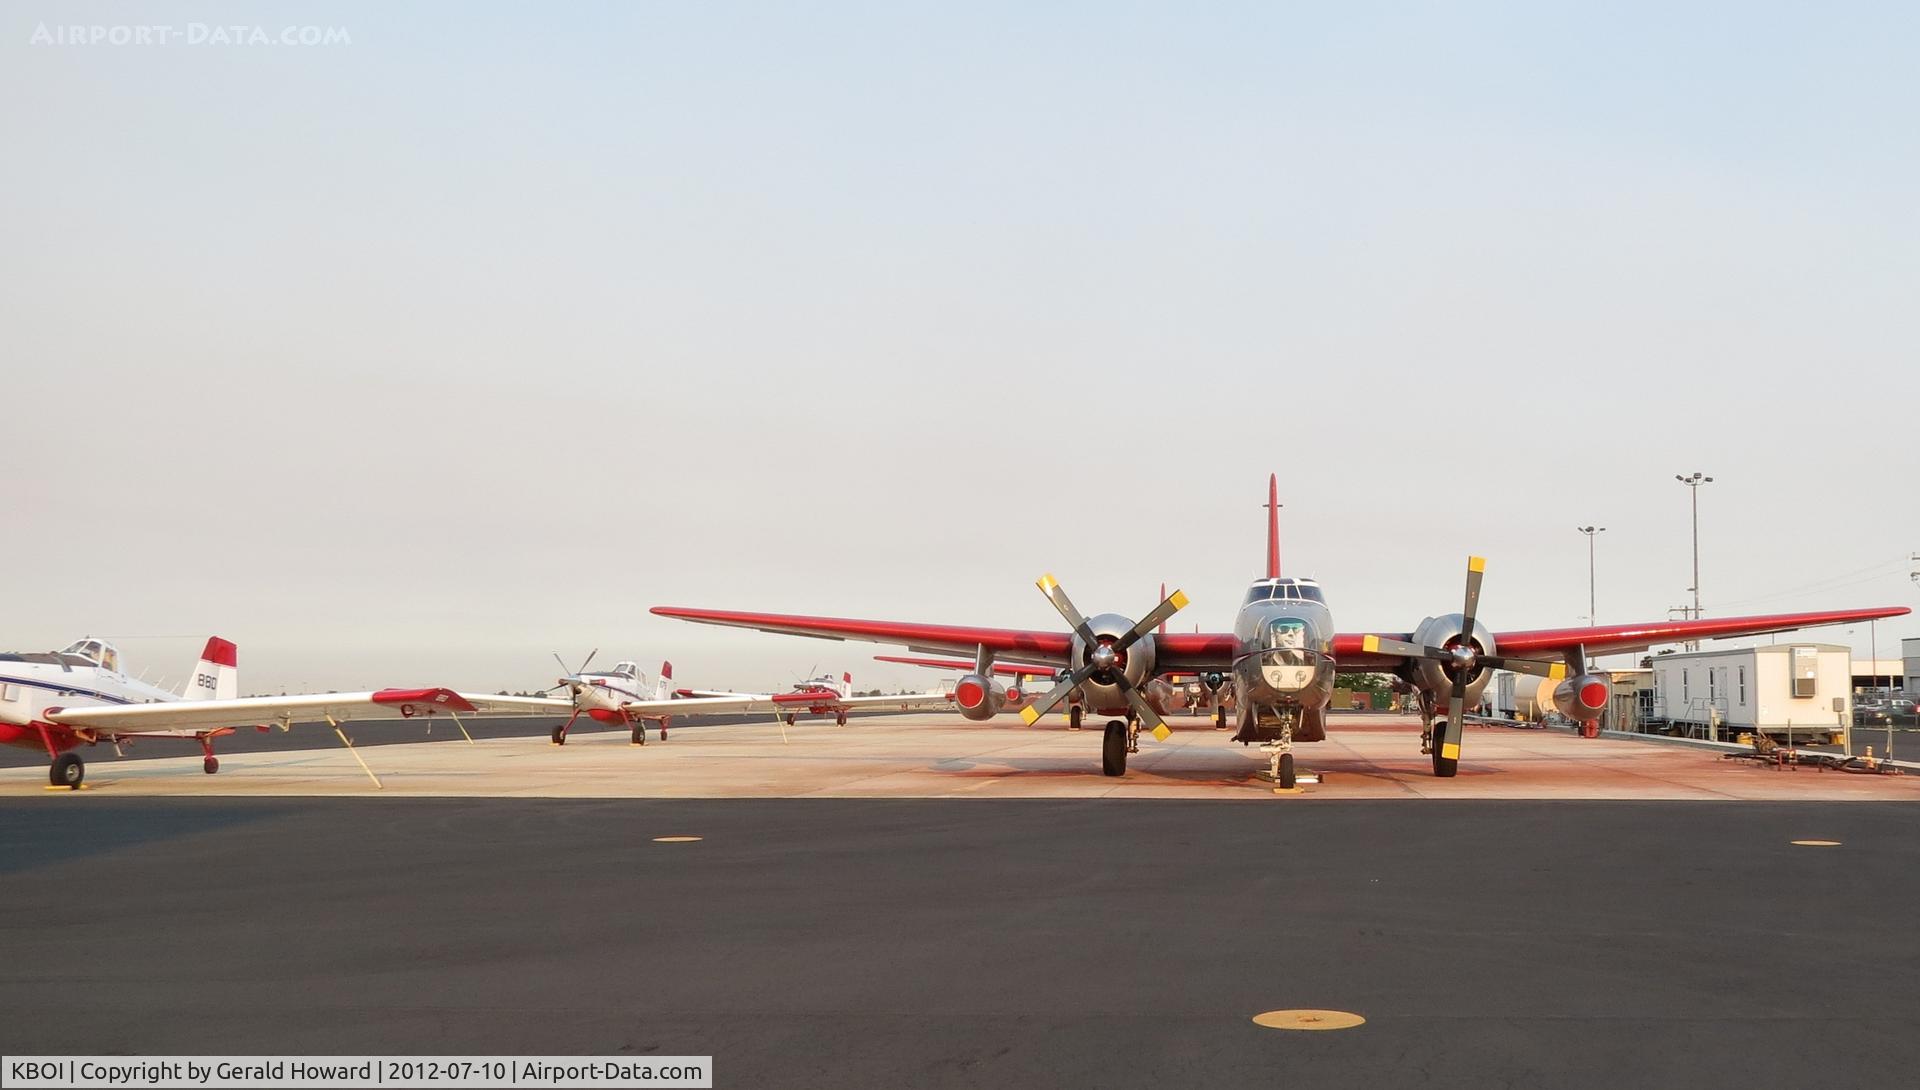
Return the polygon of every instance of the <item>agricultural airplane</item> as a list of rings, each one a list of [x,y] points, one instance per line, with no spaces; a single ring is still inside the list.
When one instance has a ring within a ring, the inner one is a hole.
[[[527,699],[462,693],[443,688],[404,689],[273,697],[238,697],[237,645],[219,637],[209,639],[183,692],[177,694],[123,674],[118,651],[109,642],[88,636],[55,653],[0,653],[0,743],[45,749],[51,759],[50,780],[54,786],[78,788],[86,775],[84,762],[75,750],[79,745],[153,738],[197,741],[203,749],[205,773],[218,771],[213,741],[244,727],[289,729],[294,722],[325,721],[352,752],[352,744],[339,725],[355,719],[452,717],[458,724],[460,715],[526,715],[532,708]]]
[[[834,716],[838,725],[846,726],[849,712],[882,708],[906,709],[947,704],[949,697],[942,692],[865,696],[853,696],[850,671],[837,679],[824,675],[799,681],[790,692],[751,696],[694,690],[680,690],[681,695],[701,699],[737,697],[748,701],[747,711],[771,710],[789,725],[794,725],[799,715]]]
[[[917,653],[972,655],[974,669],[957,684],[984,694],[977,705],[960,704],[963,716],[988,720],[1006,705],[1006,692],[994,679],[996,657],[1066,670],[1052,691],[1020,712],[1029,724],[1070,697],[1101,715],[1125,715],[1106,724],[1102,754],[1103,773],[1122,776],[1143,725],[1162,741],[1169,734],[1148,682],[1169,671],[1225,675],[1231,685],[1239,723],[1233,741],[1263,744],[1274,780],[1283,788],[1295,785],[1293,743],[1325,739],[1327,710],[1338,673],[1380,672],[1397,676],[1417,694],[1423,724],[1422,747],[1437,778],[1457,775],[1466,707],[1477,703],[1495,668],[1561,680],[1553,693],[1557,710],[1585,725],[1601,718],[1611,687],[1586,667],[1594,656],[1640,651],[1663,643],[1753,635],[1905,615],[1906,606],[1494,633],[1477,618],[1485,560],[1469,557],[1463,611],[1426,618],[1409,633],[1345,633],[1336,631],[1323,590],[1315,581],[1280,575],[1277,482],[1270,476],[1267,574],[1252,584],[1228,633],[1155,633],[1155,629],[1188,603],[1177,589],[1137,623],[1117,613],[1083,617],[1051,574],[1037,583],[1066,623],[1067,631],[1010,629],[660,606],[652,613],[687,621],[827,639],[902,644]]]

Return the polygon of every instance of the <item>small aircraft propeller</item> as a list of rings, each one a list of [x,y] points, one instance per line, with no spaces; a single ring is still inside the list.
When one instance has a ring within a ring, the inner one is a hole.
[[[1464,689],[1481,666],[1560,680],[1568,674],[1564,663],[1485,654],[1476,649],[1473,642],[1485,565],[1484,557],[1469,557],[1461,634],[1457,642],[1444,646],[1418,644],[1389,637],[1369,635],[1362,640],[1365,652],[1427,659],[1438,663],[1453,684],[1441,737],[1434,739],[1435,750],[1444,759],[1457,760],[1464,729]]]
[[[1183,592],[1176,590],[1127,632],[1110,644],[1102,643],[1054,577],[1047,573],[1036,583],[1086,648],[1086,662],[1065,675],[1059,683],[1039,700],[1024,707],[1020,714],[1028,725],[1033,724],[1062,701],[1075,689],[1090,678],[1120,689],[1137,719],[1162,741],[1172,733],[1125,675],[1124,654],[1136,642],[1153,631],[1189,602]]]
[[[578,669],[569,668],[557,651],[552,653],[557,663],[561,666],[564,677],[577,677],[584,673],[598,652],[598,648],[594,648],[583,661]],[[555,684],[539,691],[544,692],[550,692],[568,685],[564,679]]]

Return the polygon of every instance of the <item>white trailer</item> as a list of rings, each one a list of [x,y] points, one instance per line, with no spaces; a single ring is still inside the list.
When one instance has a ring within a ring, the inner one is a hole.
[[[1852,720],[1852,675],[1851,648],[1832,644],[1797,643],[1654,656],[1653,724],[1687,736],[1729,740],[1743,733],[1763,733],[1784,742],[1841,742]]]

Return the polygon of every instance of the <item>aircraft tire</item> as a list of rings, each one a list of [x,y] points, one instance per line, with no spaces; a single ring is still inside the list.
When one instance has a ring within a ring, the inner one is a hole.
[[[1223,730],[1227,729],[1227,713],[1224,706],[1216,706],[1214,717],[1214,730]]]
[[[556,726],[551,733],[551,739],[554,745],[564,745],[566,740],[566,730],[565,726]]]
[[[646,733],[643,725],[636,725],[632,728],[630,742],[633,745],[646,745]]]
[[[1441,755],[1439,742],[1437,738],[1433,746],[1432,763],[1434,777],[1443,778],[1452,778],[1457,775],[1458,767],[1458,758],[1446,758]]]
[[[843,727],[847,725],[848,721],[848,716],[844,713],[840,713],[837,717],[837,725]]]
[[[785,721],[788,726],[792,726],[796,725],[797,716],[793,715],[785,715]]]
[[[79,755],[72,753],[65,753],[56,757],[50,766],[49,779],[52,786],[78,789],[84,778],[85,771],[83,762]]]
[[[203,771],[209,775],[217,773],[219,766],[218,758],[210,755],[204,758],[203,763]]]
[[[1102,762],[1104,776],[1117,777],[1124,775],[1126,770],[1128,741],[1126,724],[1119,720],[1113,720],[1107,724],[1103,741],[1103,757]]]
[[[1294,789],[1297,785],[1297,777],[1295,768],[1294,755],[1290,753],[1285,753],[1280,756],[1278,786],[1283,789]]]
[[[1078,704],[1070,707],[1068,714],[1068,725],[1070,730],[1078,730],[1082,729],[1082,718],[1083,710]]]

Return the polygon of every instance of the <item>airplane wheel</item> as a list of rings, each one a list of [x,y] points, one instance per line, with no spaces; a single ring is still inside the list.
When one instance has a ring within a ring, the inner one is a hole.
[[[52,786],[77,789],[84,778],[84,763],[78,755],[73,753],[65,753],[55,758],[50,767],[49,778]]]
[[[566,728],[563,726],[556,726],[551,735],[552,743],[558,745],[564,745],[566,740]]]
[[[1223,707],[1216,707],[1214,719],[1214,730],[1223,730],[1227,729],[1227,710]]]
[[[846,726],[848,722],[848,718],[846,714],[842,713],[837,716],[837,725],[842,727]]]
[[[205,773],[210,775],[217,773],[219,766],[219,762],[216,757],[209,755],[203,759],[203,769]]]
[[[1068,725],[1070,730],[1078,730],[1082,729],[1082,708],[1077,705],[1070,707],[1068,715],[1069,720]]]
[[[796,724],[797,716],[793,715],[787,715],[784,720],[788,726],[793,726]]]
[[[1115,720],[1107,723],[1103,744],[1103,773],[1107,776],[1114,777],[1123,776],[1126,770],[1128,740],[1126,725],[1123,721]]]
[[[631,735],[631,745],[646,745],[646,733],[644,727],[636,725],[632,730]]]
[[[1291,789],[1297,786],[1297,778],[1295,768],[1294,755],[1290,753],[1283,753],[1280,758],[1278,786],[1283,789]]]
[[[1432,761],[1433,773],[1438,778],[1451,778],[1457,775],[1458,768],[1458,758],[1446,758],[1441,755],[1441,742],[1436,738],[1433,747]]]

